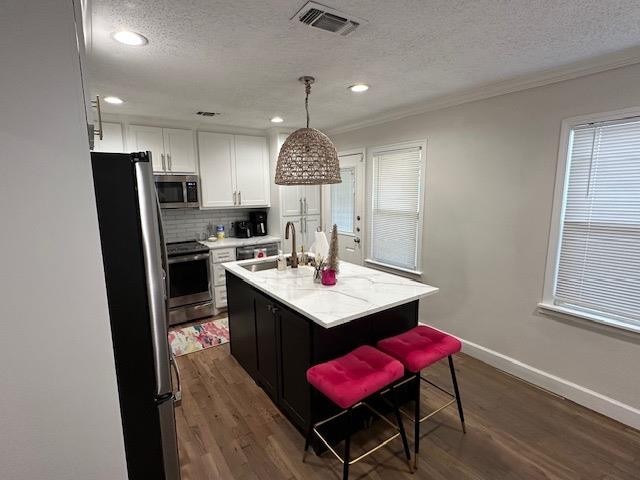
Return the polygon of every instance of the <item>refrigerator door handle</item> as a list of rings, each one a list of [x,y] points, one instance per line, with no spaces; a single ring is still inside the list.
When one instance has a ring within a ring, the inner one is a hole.
[[[161,227],[158,219],[159,213],[157,206],[157,200],[150,162],[135,162],[135,169],[142,238],[142,246],[145,268],[154,364],[156,380],[156,396],[160,397],[172,392],[169,350],[167,331],[167,299],[165,277],[168,273],[168,269],[163,269],[163,249]]]
[[[173,394],[174,404],[178,407],[181,403],[182,397],[180,372],[179,368],[177,364],[175,356],[171,353],[171,359],[170,361],[175,373],[176,381],[177,384]]]

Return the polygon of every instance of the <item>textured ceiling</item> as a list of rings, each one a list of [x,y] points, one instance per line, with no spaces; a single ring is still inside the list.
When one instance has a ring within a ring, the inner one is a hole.
[[[392,0],[327,0],[319,2],[370,22],[348,37],[341,37],[288,20],[306,0],[92,0],[92,47],[88,55],[91,84],[96,94],[120,96],[127,101],[123,106],[106,106],[106,112],[157,116],[193,121],[197,110],[222,112],[222,117],[205,120],[210,123],[260,128],[270,128],[269,118],[275,114],[285,118],[284,126],[299,126],[304,123],[303,88],[296,79],[303,74],[317,77],[310,100],[312,126],[327,128],[374,118],[377,114],[508,79],[547,70],[640,45],[640,2],[636,0]],[[144,47],[126,47],[112,40],[109,33],[119,29],[132,29],[148,37],[150,43]],[[372,87],[366,94],[352,94],[345,87],[356,82],[368,82]]]

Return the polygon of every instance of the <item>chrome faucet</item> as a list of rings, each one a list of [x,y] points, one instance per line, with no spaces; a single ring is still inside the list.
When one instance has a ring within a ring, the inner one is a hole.
[[[298,268],[298,259],[296,247],[296,237],[295,226],[290,220],[286,225],[285,230],[285,239],[289,239],[289,232],[291,228],[292,234],[292,247],[291,264],[291,268]]]

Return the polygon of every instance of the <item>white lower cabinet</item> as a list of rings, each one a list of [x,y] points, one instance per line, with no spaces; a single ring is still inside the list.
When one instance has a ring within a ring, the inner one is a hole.
[[[315,240],[315,232],[321,225],[321,219],[320,215],[312,215],[310,216],[301,216],[283,217],[281,227],[282,234],[284,238],[286,225],[288,222],[292,222],[296,232],[296,245],[299,254],[301,246],[304,246],[305,251],[309,251],[311,246]],[[290,239],[284,243],[287,245],[286,252],[289,253],[291,246]]]
[[[234,248],[225,248],[223,249],[214,249],[210,251],[210,265],[213,300],[216,312],[227,307],[226,278],[225,270],[221,263],[234,261],[236,257]]]

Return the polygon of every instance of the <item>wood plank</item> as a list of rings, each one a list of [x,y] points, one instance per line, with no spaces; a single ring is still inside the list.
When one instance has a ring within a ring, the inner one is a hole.
[[[519,380],[461,353],[455,357],[467,425],[467,435],[462,434],[455,406],[444,410],[422,425],[421,448],[418,471],[412,476],[407,469],[399,439],[353,466],[351,478],[362,480],[421,479],[438,480],[503,480],[544,479],[573,480],[582,479],[640,480],[640,432]],[[341,479],[341,464],[328,452],[319,457],[309,453],[306,463],[302,462],[304,439],[230,355],[228,344],[177,358],[183,377],[183,402],[176,412],[183,480],[222,479],[266,479]],[[353,451],[359,451],[389,433],[380,421],[370,429],[358,433],[353,440]],[[437,383],[448,388],[451,381],[446,361],[428,368],[427,376]],[[422,411],[435,408],[445,399],[436,389],[422,385]],[[405,421],[412,442],[410,423]]]

